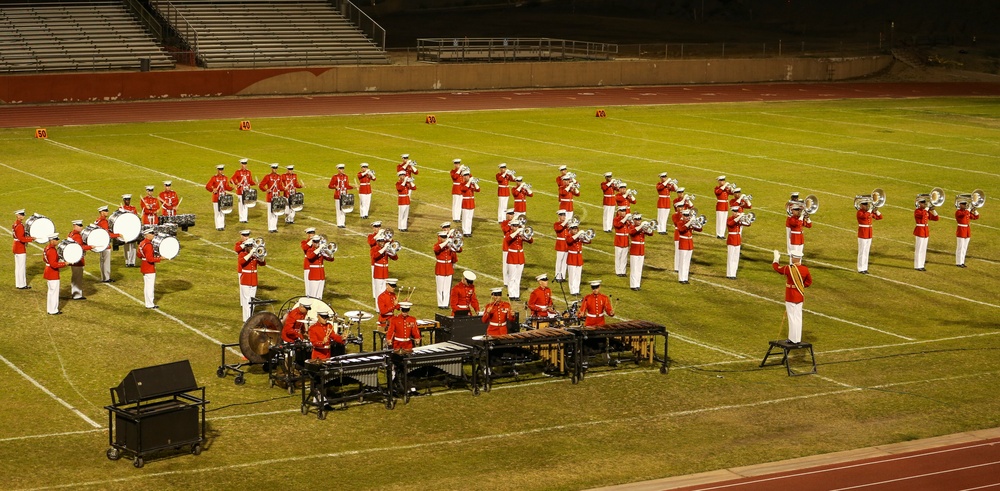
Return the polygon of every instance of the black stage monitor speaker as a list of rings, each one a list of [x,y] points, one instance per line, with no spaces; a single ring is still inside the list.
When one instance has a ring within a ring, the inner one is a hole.
[[[196,381],[189,360],[175,362],[131,370],[115,390],[120,403],[129,404],[164,396],[198,389]]]

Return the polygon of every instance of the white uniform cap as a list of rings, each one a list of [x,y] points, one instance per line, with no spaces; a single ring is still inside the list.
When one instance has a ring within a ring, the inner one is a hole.
[[[446,237],[448,236],[448,232],[444,231],[439,231],[437,235],[440,237]]]
[[[596,288],[600,286],[601,284],[601,280],[594,280],[589,282],[591,288]]]
[[[451,228],[451,223],[449,222],[442,222],[440,226],[440,228]]]
[[[105,205],[98,208],[99,213],[101,211],[108,211],[108,206]]]
[[[667,177],[668,174],[665,172],[663,172],[659,174],[659,177],[663,178]]]
[[[248,229],[243,229],[245,230],[241,230],[240,233],[242,235],[247,236],[251,234],[251,231]]]
[[[148,234],[152,234],[156,231],[155,230],[154,226],[150,225],[147,225],[143,226],[141,231],[143,235]]]
[[[687,216],[688,216],[691,214],[691,210],[690,209],[686,209],[682,211],[682,215]]]
[[[502,163],[497,166],[500,168],[506,168],[507,166],[507,164],[506,163]]]
[[[685,187],[680,187],[677,189],[677,193],[678,192],[682,193],[685,192]]]
[[[398,279],[396,278],[388,278],[385,282],[389,285],[396,286],[398,282]]]
[[[505,214],[511,214],[515,213],[515,212],[514,208],[509,208],[505,210]]]
[[[310,308],[312,304],[312,299],[308,297],[304,297],[306,298],[302,298],[299,300],[299,304],[308,308]]]
[[[146,187],[145,185],[145,190],[148,191],[152,191],[156,188],[152,185],[147,185]]]
[[[471,176],[471,172],[468,170],[465,171],[461,173],[462,176]]]
[[[560,165],[562,166],[559,166],[558,170],[563,171],[561,170],[566,170],[567,168],[568,167],[564,165]]]
[[[316,231],[317,230],[313,227],[310,227],[305,229],[305,233],[315,233]]]
[[[382,226],[382,222],[380,221],[374,221],[376,222],[372,222],[371,225],[373,227],[380,227]]]
[[[170,186],[172,185],[172,181],[168,181],[163,181],[163,184],[166,186]]]
[[[321,240],[320,236],[314,236],[310,239],[311,241],[312,242],[318,242]]]
[[[628,207],[626,206],[619,206],[617,210],[620,211],[627,211],[628,209]]]
[[[15,215],[24,215],[25,213],[25,209],[19,209],[14,212]]]
[[[279,164],[277,163],[273,163],[269,166],[273,169],[274,169],[278,168]]]
[[[408,159],[410,155],[407,153],[405,153],[401,155],[401,158],[406,159]]]
[[[567,180],[567,181],[571,179],[571,177],[567,175],[562,177],[562,180]]]
[[[410,302],[400,302],[399,305],[401,310],[410,310],[413,304]]]
[[[82,226],[83,225],[83,221],[81,220],[73,220],[70,222],[74,225],[78,226]]]
[[[558,210],[557,213],[557,215],[564,215],[568,212],[565,210]]]
[[[369,164],[367,163],[360,163],[361,167],[369,167]]]
[[[726,180],[726,176],[725,175],[721,175],[717,177],[717,180]]]
[[[502,295],[503,289],[503,287],[496,287],[491,289],[491,295]]]
[[[335,167],[338,169],[343,169],[345,168],[345,164],[339,164]]]
[[[605,172],[604,175],[604,177],[612,177],[613,175],[613,173],[611,172]]]
[[[800,259],[804,256],[800,253],[796,252],[792,252],[789,254],[790,258],[798,258]]]
[[[398,171],[397,174],[397,176],[402,176],[406,175],[406,172],[404,171]]]
[[[468,270],[467,270],[463,272],[463,276],[466,280],[471,281],[475,281],[477,276],[472,272]]]
[[[523,177],[521,176],[516,176],[514,181],[521,182],[523,181]]]
[[[248,163],[248,159],[247,158],[243,158],[239,160],[240,165],[241,164],[246,164]]]
[[[735,187],[737,188],[734,188],[733,192],[735,193],[739,193],[741,192],[741,188],[739,187]]]
[[[461,163],[461,159],[457,158],[453,160],[453,164],[459,164]]]
[[[546,272],[535,277],[536,281],[547,281],[548,279]]]
[[[58,240],[59,238],[59,234],[57,233],[52,233],[54,234],[50,234],[48,238],[50,240]]]
[[[627,188],[627,183],[623,182],[621,182],[618,187],[621,188]]]
[[[123,194],[122,197],[122,199],[131,199],[132,197],[132,195],[130,194]]]
[[[286,168],[288,170],[292,170],[294,169],[294,165],[287,165]]]
[[[252,246],[256,243],[255,242],[253,239],[249,238],[242,242],[242,246],[247,247]]]
[[[638,213],[637,213],[633,215],[633,220],[640,221],[638,220],[642,220],[642,215]]]
[[[222,164],[220,164],[216,166],[217,171],[218,170],[223,170],[225,166]]]

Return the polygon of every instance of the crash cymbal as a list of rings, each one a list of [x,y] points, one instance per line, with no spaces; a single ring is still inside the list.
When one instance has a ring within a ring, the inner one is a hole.
[[[346,318],[354,322],[366,321],[375,318],[373,314],[367,312],[355,310],[356,311],[348,311],[343,314]]]
[[[279,330],[263,328],[254,328],[253,330],[254,332],[263,333],[280,333],[281,331]]]

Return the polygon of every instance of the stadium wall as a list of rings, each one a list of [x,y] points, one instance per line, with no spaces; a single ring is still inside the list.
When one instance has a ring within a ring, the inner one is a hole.
[[[869,56],[845,58],[790,58],[667,60],[617,60],[613,61],[405,65],[213,70],[184,70],[141,72],[77,73],[12,75],[0,76],[0,103],[86,102],[232,96],[294,95],[330,93],[391,92],[453,90],[487,90],[558,87],[634,86],[684,84],[833,81],[860,78],[882,71],[892,64],[892,56]]]

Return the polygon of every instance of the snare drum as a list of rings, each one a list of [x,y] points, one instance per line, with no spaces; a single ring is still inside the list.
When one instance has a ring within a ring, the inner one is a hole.
[[[179,242],[175,237],[165,234],[158,234],[153,238],[151,242],[153,246],[154,254],[160,257],[170,260],[176,257],[179,253]]]
[[[108,221],[111,232],[122,236],[118,239],[123,242],[133,242],[139,237],[141,229],[142,223],[141,219],[134,213],[119,209],[109,216]]]
[[[220,195],[218,199],[218,209],[221,213],[225,214],[229,214],[233,211],[234,199],[232,194],[225,193]]]
[[[34,237],[36,243],[47,243],[49,240],[49,236],[55,233],[55,227],[52,221],[43,215],[34,214],[26,220],[24,224],[29,236]]]
[[[56,247],[60,260],[69,264],[74,264],[82,260],[84,251],[78,243],[72,239],[67,238],[60,242]]]
[[[243,203],[245,207],[250,208],[255,207],[257,202],[257,189],[247,187],[243,192],[241,197]]]
[[[96,225],[91,224],[83,229],[81,236],[85,243],[93,248],[93,252],[99,253],[102,252],[108,248],[110,244],[110,235],[106,230]]]
[[[340,198],[340,203],[341,211],[348,214],[354,212],[355,202],[355,195],[351,194],[343,193]]]
[[[271,213],[278,216],[281,216],[285,214],[285,209],[288,203],[288,199],[282,196],[273,196],[271,203]]]
[[[288,200],[288,206],[294,211],[298,212],[302,210],[304,205],[304,194],[300,192],[296,192],[291,194]]]

